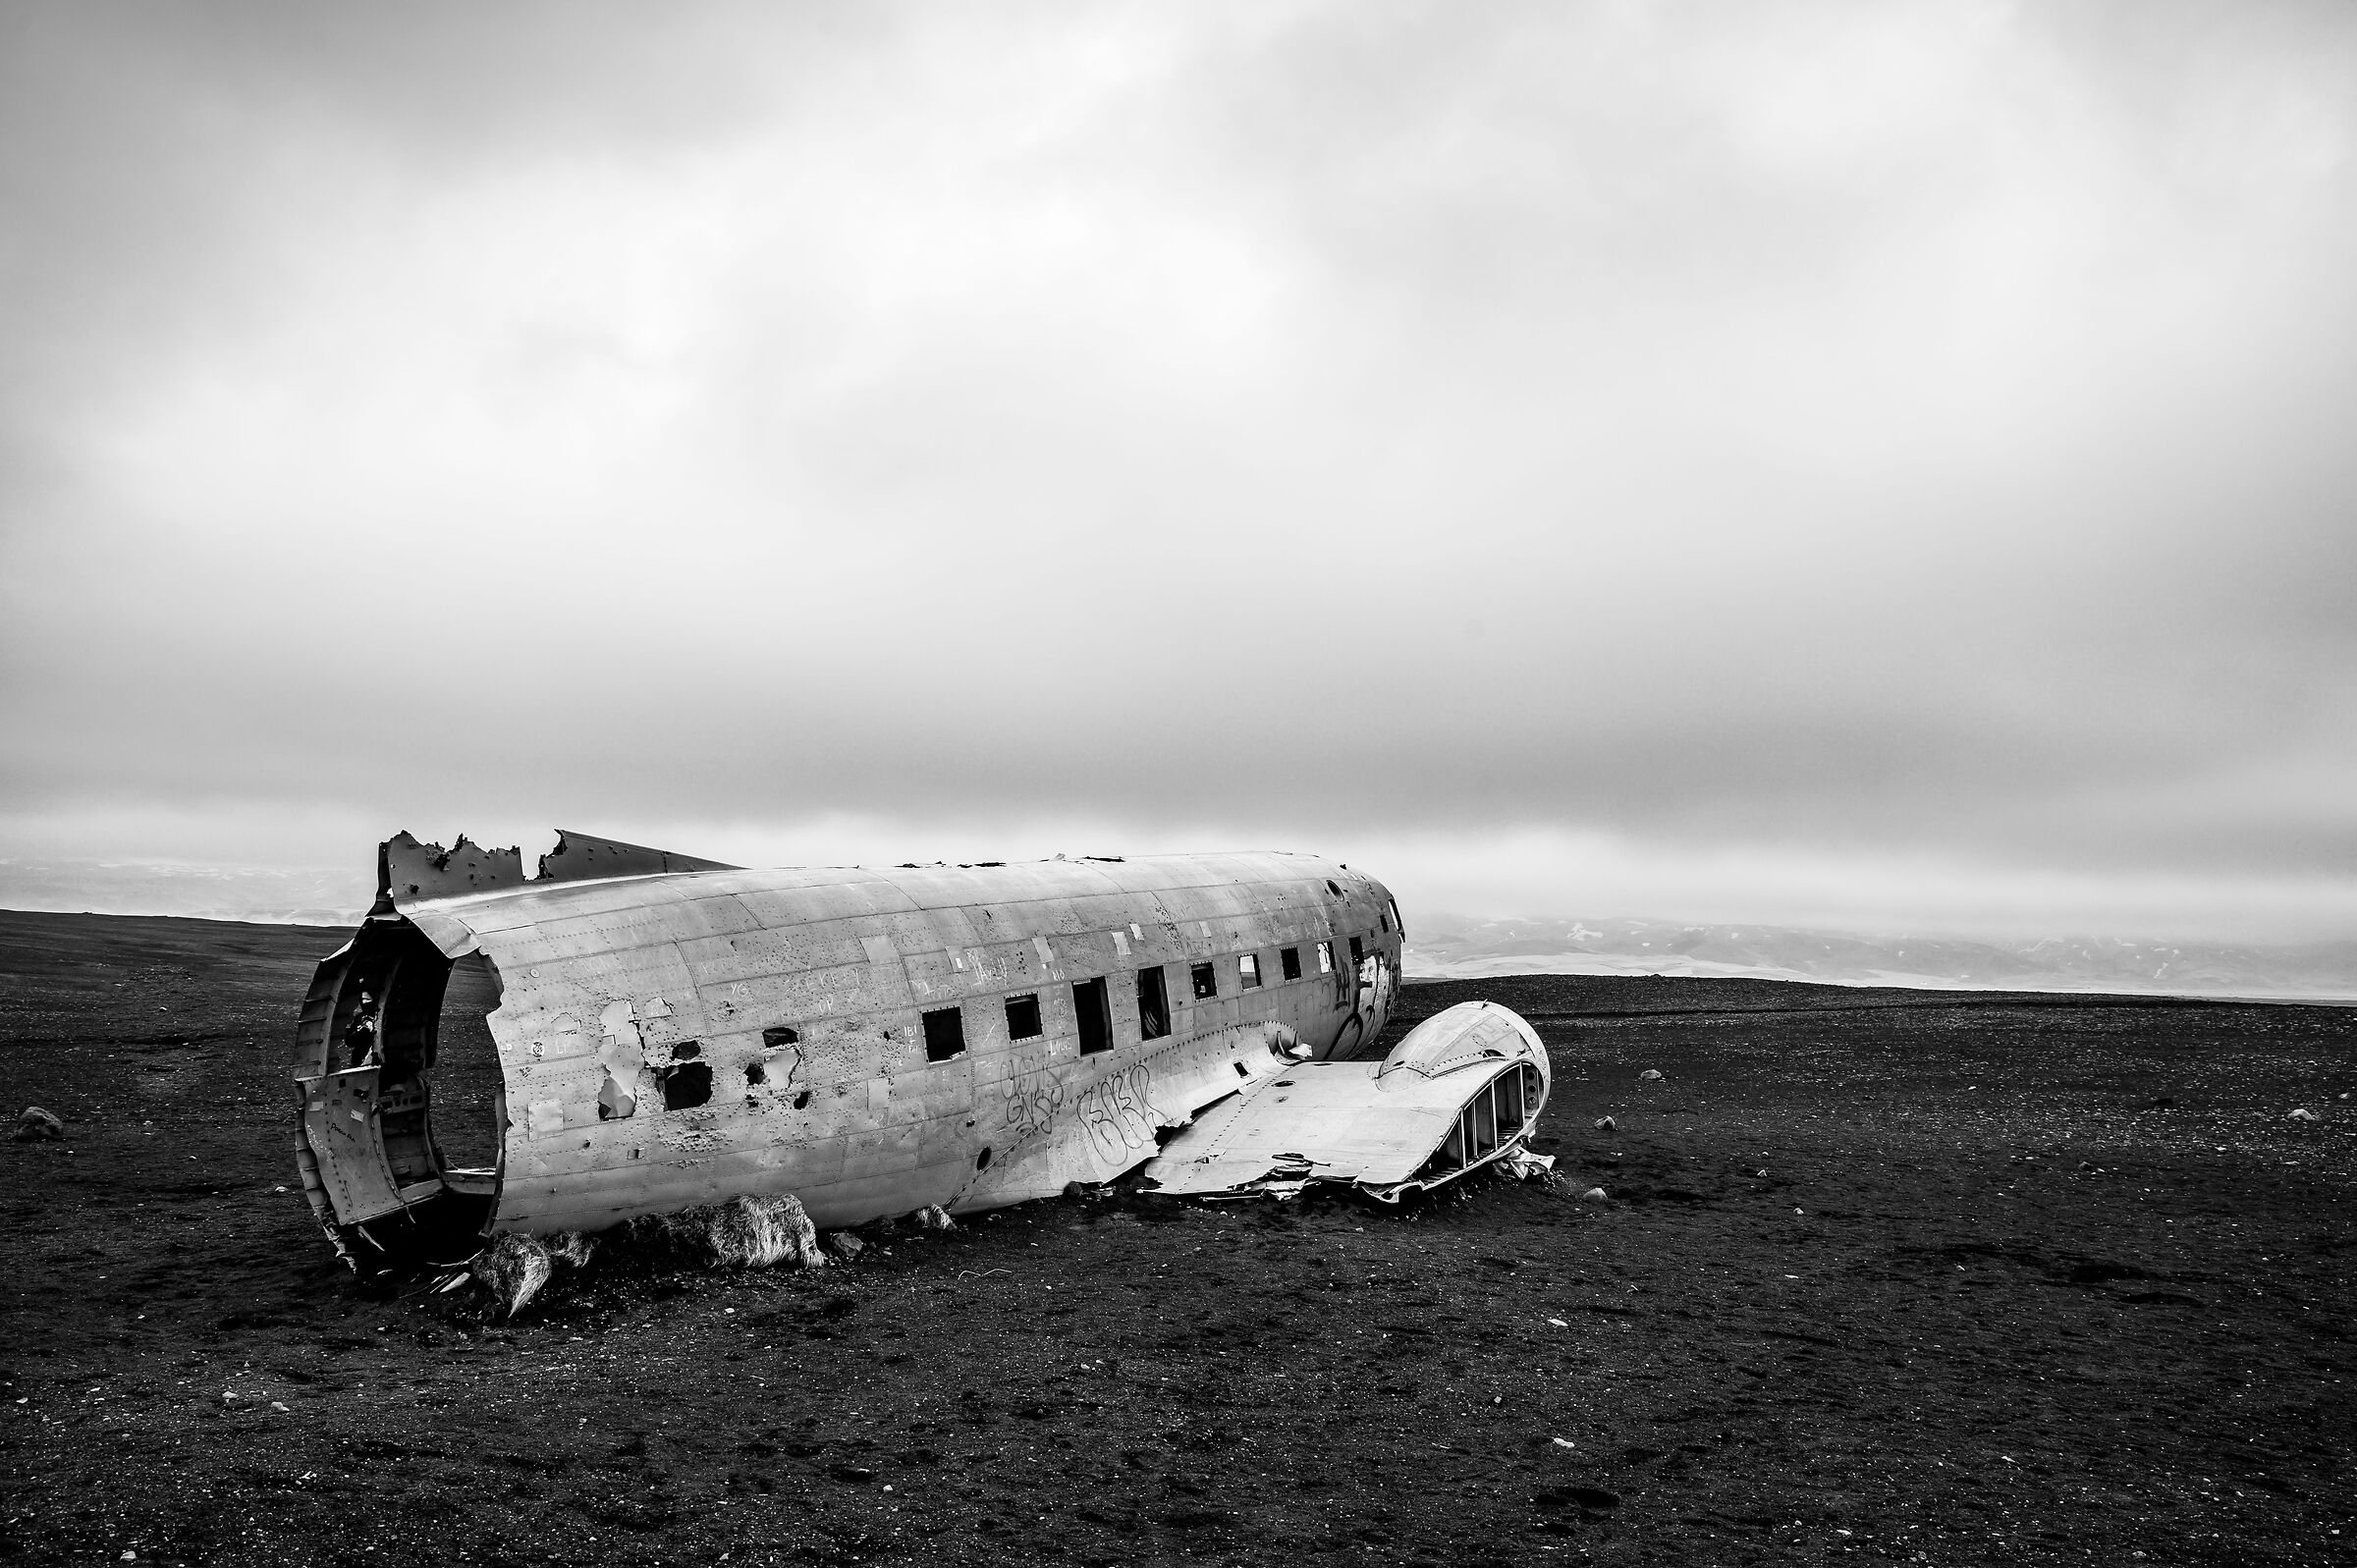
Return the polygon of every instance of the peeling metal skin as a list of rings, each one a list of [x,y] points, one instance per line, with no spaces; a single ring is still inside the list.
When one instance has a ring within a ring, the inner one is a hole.
[[[1149,1172],[1174,1190],[1226,1191],[1288,1192],[1308,1179],[1350,1180],[1391,1197],[1520,1151],[1547,1092],[1546,1054],[1526,1025],[1501,1007],[1472,1022],[1429,1020],[1382,1064],[1343,1062],[1382,1030],[1397,990],[1401,933],[1390,893],[1374,879],[1312,856],[1263,853],[930,867],[748,870],[569,833],[527,881],[518,851],[423,844],[403,833],[379,847],[379,899],[354,940],[320,964],[301,1013],[296,1069],[298,1162],[315,1214],[339,1250],[391,1246],[394,1235],[584,1232],[738,1197],[794,1196],[822,1229],[923,1209],[971,1213],[1115,1179],[1172,1149]],[[453,961],[476,953],[492,967],[501,1001],[487,1016],[502,1087],[495,1167],[452,1165],[435,1134],[431,1089],[444,989]],[[1184,1130],[1215,1107],[1222,1141],[1210,1162]],[[1311,1068],[1320,1093],[1269,1087]],[[1254,1162],[1272,1139],[1288,1159]]]

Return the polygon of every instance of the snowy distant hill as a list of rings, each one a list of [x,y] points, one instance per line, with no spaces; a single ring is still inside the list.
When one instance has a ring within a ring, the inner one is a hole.
[[[0,907],[24,910],[183,916],[277,924],[356,925],[374,896],[374,881],[364,870],[358,874],[312,869],[279,870],[180,863],[0,859]]]
[[[1469,978],[1511,973],[1723,975],[1914,987],[2202,995],[2357,1000],[2357,942],[2275,947],[2159,943],[2087,938],[2014,942],[1861,935],[1759,925],[1702,925],[1641,920],[1534,919],[1486,921],[1409,913],[1405,968],[1409,977]],[[190,916],[272,923],[356,925],[373,895],[368,875],[318,869],[275,870],[196,864],[0,859],[0,907],[29,910]]]
[[[2012,942],[1904,936],[1869,936],[1758,925],[1700,925],[1635,920],[1541,919],[1479,921],[1443,916],[1410,921],[1404,967],[1409,977],[1468,978],[1510,973],[1728,975],[1888,986],[2230,996],[2357,1000],[2357,942],[2268,947],[2080,938]]]

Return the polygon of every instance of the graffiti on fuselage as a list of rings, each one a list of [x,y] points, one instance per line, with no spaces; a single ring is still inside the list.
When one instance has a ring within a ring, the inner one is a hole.
[[[1103,1161],[1125,1162],[1124,1154],[1154,1148],[1154,1127],[1172,1119],[1151,1101],[1152,1070],[1141,1063],[1100,1079],[1078,1093],[1070,1107],[1094,1153]],[[1053,1134],[1066,1104],[1066,1086],[1043,1074],[1026,1084],[1009,1083],[1004,1092],[1005,1123],[1018,1146]]]
[[[1010,1081],[1005,1087],[1005,1125],[1012,1131],[1018,1146],[1036,1137],[1043,1137],[1053,1130],[1056,1114],[1063,1105],[1065,1087],[1051,1076],[1041,1073],[1027,1082]]]
[[[1109,1162],[1121,1160],[1124,1151],[1150,1150],[1155,1146],[1154,1129],[1158,1123],[1172,1119],[1156,1108],[1150,1101],[1151,1071],[1141,1063],[1098,1082],[1081,1095],[1076,1106],[1083,1125],[1099,1158]]]

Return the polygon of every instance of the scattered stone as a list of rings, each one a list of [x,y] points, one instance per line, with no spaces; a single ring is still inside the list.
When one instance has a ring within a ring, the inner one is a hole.
[[[828,1244],[838,1258],[847,1262],[853,1260],[865,1249],[865,1244],[855,1235],[846,1230],[835,1234],[828,1239]]]
[[[937,1206],[919,1209],[908,1217],[909,1221],[920,1228],[945,1231],[954,1227],[955,1221],[944,1209]]]
[[[1663,1075],[1658,1069],[1646,1069],[1639,1074],[1639,1081],[1658,1081],[1662,1079]]]
[[[13,1141],[26,1142],[62,1139],[64,1132],[62,1120],[52,1112],[37,1106],[29,1106],[22,1112],[13,1136]]]
[[[1617,1120],[1609,1114],[1596,1119],[1593,1124],[1597,1130],[1610,1131],[1617,1130]]]
[[[280,1413],[288,1413],[288,1408],[283,1402],[275,1401],[271,1401],[269,1408],[273,1411]]]
[[[2313,1122],[2319,1119],[2314,1113],[2303,1108],[2296,1108],[2288,1113],[2288,1119],[2307,1122]]]
[[[1606,1190],[1599,1186],[1589,1188],[1579,1195],[1582,1201],[1600,1202],[1607,1200]]]

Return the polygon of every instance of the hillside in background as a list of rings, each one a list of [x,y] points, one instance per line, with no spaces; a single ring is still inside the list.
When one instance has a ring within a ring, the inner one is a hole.
[[[356,871],[281,870],[184,863],[106,862],[0,858],[0,908],[32,911],[183,916],[263,923],[331,926],[356,925],[372,900],[375,886],[365,867]]]
[[[2357,941],[2284,946],[2179,944],[2084,937],[2015,942],[1910,936],[1869,936],[1760,925],[1701,925],[1640,920],[1529,919],[1482,921],[1445,916],[1410,921],[1404,967],[1410,978],[1470,978],[1514,973],[1740,976],[1886,986],[2294,998],[2322,1000],[2357,1000]]]
[[[2108,938],[2054,938],[2035,942],[1857,934],[1759,925],[1709,925],[1651,920],[1476,919],[1409,912],[1405,968],[1410,978],[1472,978],[1514,973],[1742,976],[1846,984],[2357,1000],[2357,942],[2276,946],[2163,943]],[[278,924],[356,925],[371,899],[373,888],[366,874],[317,869],[277,870],[193,864],[0,859],[0,909],[184,916]]]

